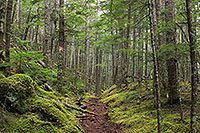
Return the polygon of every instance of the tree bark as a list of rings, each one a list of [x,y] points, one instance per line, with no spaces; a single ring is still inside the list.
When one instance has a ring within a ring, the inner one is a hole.
[[[115,84],[116,79],[115,78],[115,53],[114,44],[111,44],[112,50],[112,84]],[[113,0],[111,0],[110,12],[111,16],[111,25],[114,25],[112,24],[113,22],[112,16],[113,14],[113,8],[112,10],[113,6]],[[111,27],[111,34],[112,38],[114,34],[113,31],[113,27]]]
[[[65,43],[64,28],[64,17],[62,9],[64,5],[64,0],[59,0],[60,4],[59,7],[60,7],[59,22],[59,49],[60,47],[59,51],[60,49],[59,53],[61,54],[61,59],[60,57],[61,63],[59,69],[60,70],[64,70],[65,63],[64,60],[64,49],[63,51]]]
[[[60,10],[59,15],[59,36],[58,45],[59,43],[58,50],[58,60],[57,58],[58,64],[58,76],[57,83],[60,88],[61,88],[62,84],[63,84],[62,79],[63,74],[64,76],[65,63],[65,59],[64,57],[66,53],[64,52],[68,50],[65,50],[65,41],[64,26],[64,20],[63,9],[62,9],[64,6],[64,0],[59,0],[59,6]],[[58,90],[62,93],[64,91],[62,90]]]
[[[24,32],[23,36],[24,34],[23,40],[26,40],[28,35],[28,30],[29,32],[30,25],[27,24],[30,22],[32,22],[34,17],[31,17],[31,14],[32,8],[30,8],[28,14],[28,16],[26,20],[26,25],[27,25],[29,26],[25,27]]]
[[[160,55],[159,57],[158,55],[158,67],[159,77],[160,85],[160,89],[165,91],[164,89],[168,88],[167,87],[166,76],[167,78],[166,72],[167,74],[166,67],[166,61],[162,59],[166,57]],[[159,0],[154,0],[155,4],[154,2],[155,8],[155,20],[156,26],[154,26],[158,29],[160,29],[161,28],[160,23],[160,21],[163,21],[161,11],[161,1]],[[162,45],[163,47],[164,41],[164,34],[162,32],[158,32],[157,30],[157,35],[155,39],[156,39],[156,44],[157,42],[156,46],[158,47],[155,47],[159,50]]]
[[[145,46],[145,88],[148,89],[148,82],[147,84],[148,76],[148,36],[145,36],[145,41],[146,39]],[[146,28],[146,32],[148,32],[148,28]]]
[[[13,23],[15,18],[16,12],[17,2],[15,2],[12,10],[13,10],[12,12],[11,21],[11,25]]]
[[[190,120],[191,133],[196,133],[197,131],[196,126],[197,120],[196,116],[197,100],[197,85],[198,73],[197,66],[196,49],[196,37],[195,30],[193,25],[192,14],[192,9],[191,0],[186,0],[187,19],[188,28],[189,38],[190,48],[190,52],[191,70],[191,85],[192,89],[191,94],[191,103],[192,101],[191,108],[191,122]]]
[[[153,4],[152,0],[149,0],[149,18],[150,34],[152,49],[153,62],[154,66],[154,87],[156,91],[156,98],[157,114],[158,129],[158,133],[161,133],[161,117],[160,108],[161,108],[160,93],[159,82],[158,73],[157,54],[154,41],[153,27],[152,22],[153,11],[151,10],[153,10],[152,7],[152,2]]]
[[[174,57],[173,53],[175,53],[175,49],[174,51],[170,51],[167,56],[168,56],[167,62],[168,80],[169,97],[168,102],[170,104],[175,104],[179,102],[178,88],[177,71],[177,61],[176,57]],[[166,36],[166,41],[167,45],[174,45],[170,47],[172,47],[175,46],[176,42],[176,33],[174,19],[174,1],[172,0],[166,0],[165,3],[165,8],[167,9],[166,14],[166,23],[167,23],[169,28],[167,29]]]
[[[10,56],[10,50],[9,52],[10,46],[10,41],[11,27],[11,16],[12,12],[13,0],[8,0],[7,8],[6,19],[6,51],[5,49],[6,61],[9,62],[10,62],[10,58],[9,60]]]
[[[4,28],[5,20],[4,22],[5,16],[5,10],[6,0],[1,0],[0,3],[0,59],[3,58],[3,47],[4,45],[3,40],[4,32]]]
[[[21,29],[21,0],[17,0],[17,8],[18,6],[17,13],[17,20],[18,28]],[[20,36],[20,34],[17,35]]]
[[[96,49],[96,73],[95,71],[96,75],[96,87],[95,92],[96,96],[99,96],[100,94],[100,65],[99,67],[100,61],[100,50],[99,45]]]
[[[51,12],[50,7],[51,5],[49,0],[44,0],[45,8],[45,13],[46,11],[45,16],[44,24],[45,22],[44,34],[43,49],[43,53],[45,57],[44,61],[47,66],[47,67],[52,65],[51,64],[50,62],[51,62],[50,56],[51,52],[51,33],[50,16]]]
[[[136,39],[136,28],[134,28],[133,31],[133,49],[135,52],[136,48],[136,43],[135,45]],[[135,74],[135,55],[133,55],[132,60],[132,65],[133,63],[132,70],[132,75],[134,78]],[[133,78],[133,80],[134,80],[134,79]]]
[[[129,50],[127,49],[129,49],[130,40],[130,36],[131,22],[131,14],[132,4],[132,0],[129,0],[128,7],[128,19],[127,28],[126,39],[127,39],[125,43],[125,49]],[[129,70],[129,62],[128,51],[127,52],[126,50],[125,57],[125,62],[124,60],[125,68],[125,75],[127,75]]]

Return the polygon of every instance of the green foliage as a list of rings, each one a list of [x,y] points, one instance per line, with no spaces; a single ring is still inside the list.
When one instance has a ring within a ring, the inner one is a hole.
[[[68,69],[64,72],[62,72],[63,75],[59,81],[62,85],[57,88],[57,90],[63,94],[67,94],[69,96],[73,96],[85,94],[83,93],[86,92],[86,87],[85,83],[84,78],[88,78],[89,77],[85,77],[85,75],[81,73],[79,75],[78,73],[80,72],[76,72],[80,70],[79,69]],[[90,86],[91,87],[92,87],[91,83]]]
[[[42,61],[44,58],[41,51],[22,51],[21,48],[14,48],[10,49],[11,53],[10,58],[11,59],[10,63],[5,62],[0,64],[0,67],[9,67],[13,70],[12,73],[24,73],[30,76],[38,83],[46,82],[47,80],[51,81],[55,81],[57,79],[53,77],[57,74],[57,73],[55,69],[53,70],[47,68],[43,68],[38,62],[38,61]],[[26,43],[28,42],[24,41],[20,43]],[[24,45],[20,46],[23,47]]]

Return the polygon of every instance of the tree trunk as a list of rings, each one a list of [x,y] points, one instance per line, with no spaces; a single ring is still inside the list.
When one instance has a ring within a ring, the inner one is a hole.
[[[3,49],[4,43],[3,43],[4,29],[4,24],[5,20],[4,22],[5,16],[5,7],[6,3],[5,5],[6,1],[7,0],[1,0],[0,3],[0,59],[4,58],[3,57]]]
[[[49,64],[51,64],[50,61],[50,55],[51,51],[49,50],[51,50],[50,45],[51,47],[50,43],[51,45],[51,33],[49,32],[51,32],[50,28],[51,30],[50,19],[50,12],[51,14],[50,7],[51,5],[49,0],[44,0],[45,8],[45,13],[46,11],[45,16],[44,24],[45,22],[44,35],[43,49],[43,53],[45,57],[44,61],[47,67],[52,65]]]
[[[131,21],[131,14],[132,4],[132,0],[129,0],[128,7],[128,21],[127,28],[126,39],[127,39],[125,43],[125,49],[129,50],[127,49],[129,49],[130,39],[130,35]],[[125,68],[125,75],[127,75],[129,70],[129,62],[128,51],[126,51],[125,56],[125,62],[124,60]]]
[[[15,2],[12,10],[14,10],[12,12],[11,23],[11,25],[14,21],[16,13],[17,2]]]
[[[64,17],[62,7],[63,9],[64,4],[64,0],[59,0],[59,6],[60,10],[59,17],[59,36],[58,45],[59,43],[58,50],[58,76],[57,83],[59,87],[60,88],[61,88],[62,84],[63,84],[62,81],[62,77],[64,74],[65,65],[65,61],[64,57],[66,49],[65,51],[64,47],[65,49],[65,43],[64,28]],[[64,91],[60,89],[61,94]]]
[[[141,80],[143,76],[143,56],[144,46],[143,41],[140,45],[139,43],[139,48],[140,46],[139,51],[140,51],[138,55],[138,76],[139,80]],[[140,31],[140,39],[143,39],[143,28],[141,28]]]
[[[170,51],[167,56],[168,56],[167,62],[168,80],[169,97],[168,102],[170,104],[175,104],[179,102],[178,88],[177,73],[177,60],[175,56],[174,58],[175,49],[174,51]],[[166,36],[166,41],[167,45],[174,45],[170,47],[172,47],[175,46],[176,42],[176,34],[175,25],[173,21],[174,21],[174,1],[172,0],[166,0],[165,3],[165,8],[167,9],[166,14],[166,23],[167,23],[169,28],[167,29]]]
[[[148,77],[148,36],[145,36],[145,41],[146,39],[145,46],[145,88],[148,89],[148,81],[147,83]],[[146,28],[146,32],[148,32],[148,28]]]
[[[100,59],[100,50],[99,45],[96,49],[96,73],[95,71],[96,75],[96,87],[95,92],[96,96],[99,96],[100,94],[100,65],[99,67]]]
[[[115,84],[116,79],[115,78],[115,53],[114,44],[111,44],[112,50],[112,84]],[[112,16],[113,14],[112,15],[113,8],[112,10],[113,4],[113,0],[111,0],[110,12]],[[113,27],[111,27],[111,34],[112,38],[114,34],[113,31]],[[114,19],[111,19],[111,25],[114,25],[112,24],[113,20]]]
[[[191,94],[191,103],[192,101],[191,108],[191,124],[190,122],[191,129],[191,133],[195,133],[197,132],[196,128],[197,118],[196,114],[197,102],[197,81],[198,73],[197,66],[196,49],[196,37],[195,30],[193,25],[192,14],[192,9],[191,0],[186,0],[187,19],[188,27],[189,38],[190,48],[190,52],[191,68],[191,85],[192,89]]]
[[[21,0],[18,0],[17,3],[18,8],[17,15],[17,20],[18,28],[21,29]],[[20,36],[20,33],[18,33],[18,36]]]
[[[28,30],[29,32],[30,25],[28,25],[28,23],[33,21],[33,16],[31,19],[31,14],[32,8],[30,8],[28,14],[28,16],[26,20],[26,24],[29,26],[25,27],[24,32],[23,36],[24,34],[23,40],[26,40],[28,35]]]
[[[135,52],[136,48],[136,43],[135,45],[136,39],[136,28],[134,28],[133,31],[133,49]],[[132,60],[132,65],[133,63],[132,70],[132,75],[134,78],[135,74],[135,55],[133,55]],[[134,79],[133,78],[133,80],[134,80]]]
[[[167,87],[166,76],[167,78],[166,72],[167,74],[166,67],[166,61],[162,59],[166,57],[162,56],[159,56],[158,59],[158,70],[159,74],[160,88],[161,90],[165,91],[164,89],[168,88]],[[154,14],[155,18],[156,28],[159,29],[161,28],[160,23],[160,21],[165,21],[161,18],[164,18],[160,15],[162,15],[161,12],[161,1],[159,0],[154,0],[155,4],[154,3],[155,7],[155,16]],[[156,39],[157,44],[155,45],[158,47],[156,47],[159,51],[160,47],[164,44],[164,34],[157,31],[157,35],[155,39]]]
[[[10,40],[11,26],[11,16],[12,12],[13,0],[8,0],[7,8],[6,19],[6,51],[5,49],[6,61],[9,62],[10,62],[10,58],[9,60],[10,56],[10,50],[9,52],[10,46]]]
[[[161,105],[160,97],[160,93],[158,74],[158,69],[157,58],[157,54],[155,46],[154,39],[153,40],[154,36],[153,34],[152,19],[153,21],[152,16],[153,16],[152,9],[153,11],[152,6],[152,0],[149,0],[149,19],[150,23],[149,21],[150,31],[151,42],[152,48],[153,63],[154,65],[154,87],[156,91],[156,101],[157,105],[156,103],[157,109],[157,115],[158,129],[158,133],[161,133],[161,115],[160,111]]]
[[[75,51],[75,38],[73,35],[71,41],[72,39],[71,48],[70,62],[70,66],[68,67],[73,68],[74,68],[75,64],[75,57],[74,59]]]
[[[62,9],[64,5],[64,0],[59,0],[60,4],[59,6],[60,6],[59,22],[59,49],[60,57],[62,58],[58,59],[62,62],[61,63],[59,67],[59,70],[64,70],[65,63],[64,60],[64,50],[63,50],[65,46],[64,47],[65,43],[64,45],[65,41],[64,30],[64,17]]]

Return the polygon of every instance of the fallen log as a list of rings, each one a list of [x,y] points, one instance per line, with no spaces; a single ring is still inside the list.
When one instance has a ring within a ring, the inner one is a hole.
[[[91,114],[96,116],[99,115],[93,112],[89,111],[79,108],[73,106],[66,103],[62,102],[58,100],[53,99],[45,96],[43,96],[39,94],[37,94],[38,96],[46,99],[53,100],[57,102],[62,104],[67,107],[81,112],[84,113]]]

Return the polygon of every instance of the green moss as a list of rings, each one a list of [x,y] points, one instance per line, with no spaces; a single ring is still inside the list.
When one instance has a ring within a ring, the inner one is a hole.
[[[0,79],[5,78],[4,74],[0,71]]]
[[[21,113],[24,113],[18,117],[11,115],[13,120],[13,122],[2,121],[0,125],[0,129],[6,132],[36,132],[40,133],[53,132],[57,132],[64,133],[62,132],[73,133],[83,132],[81,130],[76,122],[75,116],[75,112],[55,100],[58,100],[65,102],[69,98],[63,97],[59,93],[55,92],[48,92],[39,87],[29,76],[21,74],[17,74],[6,78],[0,79],[0,83],[1,89],[0,94],[2,103],[5,97],[9,97],[11,101],[17,101],[12,105],[16,110],[19,108],[23,110]],[[46,96],[50,98],[55,99],[53,100],[43,98],[39,97],[36,93]]]
[[[35,91],[38,87],[38,86],[29,76],[22,74],[18,74],[11,76],[7,78],[0,79],[0,101],[3,103],[5,103],[6,100],[7,102],[7,104],[6,104],[7,108],[15,108],[15,110],[20,112],[23,113],[30,107],[26,106],[29,105],[31,98],[29,97],[33,97],[36,95]]]
[[[104,91],[102,100],[100,100],[111,107],[111,108],[108,113],[109,118],[110,117],[111,121],[115,122],[121,125],[125,133],[137,133],[142,132],[144,133],[157,132],[157,118],[156,116],[157,112],[153,105],[154,101],[154,99],[151,90],[146,90],[144,84],[141,84],[141,86],[139,86],[135,83],[130,83],[128,89],[121,88],[121,92],[120,90],[119,92],[120,88],[113,87],[108,89]],[[184,113],[184,123],[181,122],[180,117],[180,111],[179,106],[175,105],[174,106],[168,105],[163,104],[162,109],[161,107],[162,125],[162,132],[171,133],[178,133],[189,132],[190,128],[190,109],[187,103],[182,105],[183,108],[185,112]],[[190,100],[190,97],[188,97],[190,94],[190,89],[187,89],[182,92],[182,96],[184,96],[184,100],[186,101]],[[197,129],[199,133],[200,126],[200,123],[198,120],[197,125]],[[152,88],[151,83],[149,83],[149,88]],[[200,116],[200,113],[197,113],[198,116]],[[199,106],[198,105],[198,110],[200,110]],[[162,101],[164,101],[163,98]]]
[[[0,128],[5,130],[7,132],[36,132],[40,133],[53,132],[64,133],[62,132],[71,133],[77,133],[82,132],[82,131],[76,123],[75,116],[75,114],[73,113],[63,105],[55,101],[50,100],[41,98],[36,96],[33,100],[32,98],[32,103],[29,105],[31,106],[31,110],[25,114],[22,115],[18,118],[12,117],[16,119],[11,123],[4,123],[4,124],[0,126]]]
[[[39,88],[35,91],[38,93],[44,96],[46,96],[53,99],[58,100],[59,100],[59,99],[61,96],[62,95],[56,92],[46,91],[43,89],[41,88],[43,87],[37,87]]]
[[[139,83],[133,82],[129,84],[128,83],[128,88],[132,90],[136,88],[134,87]]]
[[[18,121],[18,123],[15,129],[14,128],[14,132],[23,132],[21,131],[26,132],[55,132],[56,130],[56,128],[51,124],[52,123],[48,121],[44,121],[40,120],[40,116],[37,114],[34,113],[30,114],[26,114],[21,117],[20,118]]]
[[[115,107],[121,105],[124,101],[125,103],[126,97],[128,92],[123,92],[121,93],[117,93],[112,95],[108,97],[106,97],[103,99],[101,101],[108,105],[112,107]]]
[[[18,98],[25,98],[31,96],[29,95],[34,95],[34,91],[36,86],[37,86],[35,82],[31,79],[32,78],[28,76],[23,74],[16,74],[18,75],[14,75],[7,78],[0,79],[0,86],[1,90],[0,92],[0,96],[3,96],[9,92],[13,92]]]
[[[107,88],[102,94],[101,97],[104,98],[109,96],[117,92],[118,90],[116,85],[111,86],[108,90]]]
[[[64,132],[71,133],[75,133],[82,132],[73,125],[75,123],[71,122],[70,120],[68,123],[64,123],[62,125],[54,123],[50,121],[41,119],[41,116],[39,114],[35,113],[30,113],[32,114],[28,114],[22,115],[24,116],[19,118],[21,119],[18,119],[18,123],[16,127],[13,131],[14,132],[23,132],[21,131],[28,132],[36,132],[40,133],[53,132],[63,133]],[[70,124],[69,124],[70,122],[72,123]],[[64,125],[65,124],[67,125]]]

